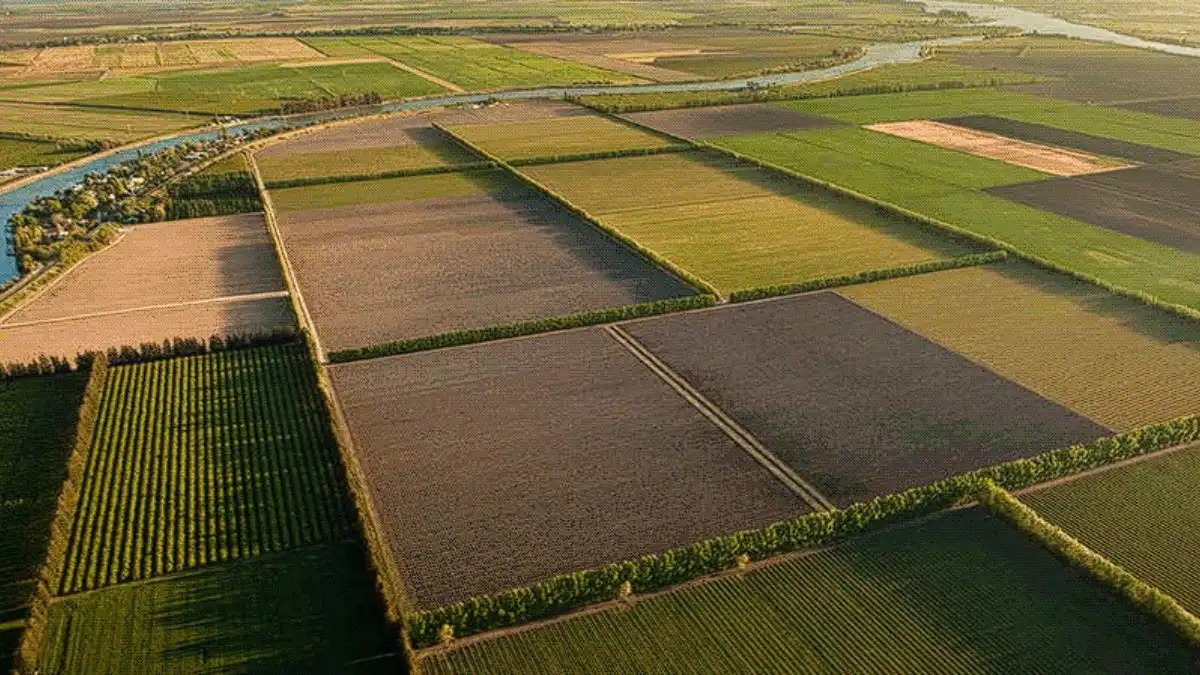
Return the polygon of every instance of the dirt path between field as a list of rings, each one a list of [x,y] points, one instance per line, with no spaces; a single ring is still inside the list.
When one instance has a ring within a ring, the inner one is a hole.
[[[234,303],[287,297],[290,294],[286,291],[271,291],[258,293],[219,297],[173,303],[153,305],[91,313],[16,323],[8,323],[0,324],[0,330],[13,328],[43,325],[133,313],[161,310],[200,305]]]
[[[438,77],[427,72],[404,63],[393,59],[388,59],[388,62],[395,67],[427,80],[435,84],[442,86],[455,93],[461,93],[467,90],[453,83]]]

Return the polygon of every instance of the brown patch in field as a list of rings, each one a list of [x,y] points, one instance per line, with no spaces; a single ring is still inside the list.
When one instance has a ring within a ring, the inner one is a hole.
[[[830,292],[789,299],[669,316],[625,324],[628,331],[834,502],[842,506],[978,468],[1106,435],[1110,431]]]
[[[626,119],[667,133],[689,138],[701,138],[769,132],[781,132],[830,127],[840,123],[830,119],[771,104],[736,105],[688,108],[643,112],[621,115]]]
[[[248,334],[295,328],[295,319],[287,297],[207,303],[160,309],[134,311],[102,316],[18,326],[0,325],[0,362],[27,362],[44,354],[71,358],[83,351],[104,350],[110,347],[162,341],[178,337],[206,339],[213,335]]]
[[[1200,120],[1200,96],[1190,96],[1192,97],[1141,100],[1134,102],[1115,104],[1119,107],[1135,111],[1167,116],[1180,117],[1196,120]]]
[[[1022,141],[990,133],[927,120],[914,120],[866,125],[865,129],[958,151],[1060,176],[1077,176],[1129,167],[1089,154]]]
[[[985,191],[1013,201],[1193,253],[1200,252],[1200,160],[1188,160],[1182,162],[1134,168],[1123,171],[1076,178],[1067,178],[990,188]]]
[[[938,122],[996,134],[1024,141],[1060,147],[1101,156],[1116,157],[1143,164],[1163,163],[1188,159],[1189,155],[1183,153],[1037,124],[1024,122],[988,115],[972,115],[961,117],[941,119]]]
[[[394,340],[687,295],[691,289],[556,205],[511,180],[504,179],[482,184],[478,195],[280,213],[280,228],[299,282],[325,347],[332,350],[371,345]]]
[[[284,285],[262,214],[242,215],[155,223],[132,227],[120,242],[84,261],[32,302],[5,320],[4,325],[223,297],[282,290]]]
[[[419,607],[431,607],[677,546],[798,515],[806,510],[801,502],[602,330],[591,329],[331,367],[330,372],[348,419],[388,544],[401,565],[410,596]]]
[[[265,38],[240,38],[138,43],[111,45],[84,45],[44,48],[15,74],[20,77],[32,79],[65,75],[76,76],[80,74],[119,71],[125,74],[141,74],[228,64],[280,61],[325,60],[325,55],[294,38],[269,37]]]

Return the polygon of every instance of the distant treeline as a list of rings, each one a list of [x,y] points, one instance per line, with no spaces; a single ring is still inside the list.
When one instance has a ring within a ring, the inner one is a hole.
[[[291,114],[313,112],[349,107],[377,104],[384,102],[382,95],[374,91],[357,94],[347,94],[331,97],[324,97],[284,101],[279,110],[281,114]]]

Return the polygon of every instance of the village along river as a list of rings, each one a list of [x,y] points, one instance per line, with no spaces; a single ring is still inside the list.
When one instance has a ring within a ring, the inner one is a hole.
[[[859,59],[825,69],[775,74],[735,80],[611,86],[553,87],[474,94],[454,95],[324,112],[286,119],[270,118],[229,126],[229,131],[279,127],[290,124],[309,124],[342,118],[461,104],[481,103],[491,100],[514,100],[614,93],[664,93],[690,91],[729,91],[750,87],[795,84],[836,77],[888,64],[911,62],[920,59],[923,47],[964,43],[980,38],[966,37],[896,44],[882,43],[869,46]],[[181,134],[110,154],[46,176],[19,187],[0,194],[0,220],[5,232],[6,245],[0,259],[0,284],[17,276],[18,270],[8,237],[8,220],[32,201],[81,182],[88,173],[101,173],[120,163],[137,157],[139,153],[152,153],[181,143],[216,139],[222,131],[211,129]],[[1028,32],[1063,35],[1190,56],[1200,56],[1200,49],[1146,41],[1090,26],[1075,24],[1050,16],[1000,6],[933,0],[923,0],[927,11],[965,11],[974,16],[989,19],[996,25],[1016,27]],[[47,108],[47,114],[53,114],[53,108]]]

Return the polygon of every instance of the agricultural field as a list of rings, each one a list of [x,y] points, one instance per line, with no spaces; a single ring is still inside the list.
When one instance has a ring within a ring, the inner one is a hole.
[[[495,124],[454,126],[449,129],[486,152],[507,161],[514,161],[592,153],[663,148],[680,144],[676,141],[600,115],[574,115],[524,122]]]
[[[335,442],[323,415],[313,375],[302,346],[294,345],[227,352],[113,368],[98,411],[97,433],[88,457],[60,587],[62,595],[343,538],[351,532],[353,511],[345,495]]]
[[[964,254],[972,249],[948,240],[906,220],[880,212],[862,204],[776,176],[770,172],[727,160],[711,152],[666,154],[533,166],[522,170],[605,223],[717,287],[722,293],[930,261]]]
[[[422,660],[422,673],[551,673],[574,672],[705,673],[798,671],[807,672],[1047,672],[1060,671],[1165,673],[1190,671],[1195,658],[1182,642],[1011,529],[974,509],[947,514],[925,523],[851,541],[847,544],[685,589],[636,600],[632,607],[602,612],[427,654]]]
[[[654,318],[627,324],[626,331],[745,428],[836,505],[845,506],[982,467],[1109,435],[1109,430],[868,311],[829,291],[773,301]]]
[[[418,607],[429,608],[571,572],[692,543],[700,539],[764,525],[805,512],[805,504],[603,330],[594,328],[334,366],[330,369],[383,530],[412,600]]]
[[[30,104],[0,103],[0,132],[53,138],[89,140],[105,140],[124,143],[201,125],[209,121],[204,118],[171,113],[158,113],[76,108],[61,106],[50,107]],[[0,89],[0,99],[6,98],[6,92]]]
[[[460,330],[691,295],[694,290],[527,187],[499,171],[476,171],[272,190],[283,241],[324,348],[331,351]]]
[[[941,272],[841,289],[838,293],[898,324],[1113,430],[1124,430],[1173,419],[1200,411],[1200,326],[1092,286],[1021,264],[1014,263]]]
[[[376,92],[386,101],[428,95],[446,91],[443,87],[388,63],[366,62],[317,64],[270,64],[208,70],[175,72],[23,88],[0,91],[0,99],[14,102],[37,103],[66,103],[77,105],[202,114],[251,114],[277,111],[285,103]]]
[[[0,670],[11,670],[10,658],[18,643],[24,624],[28,599],[35,587],[38,572],[46,553],[51,523],[61,484],[66,475],[66,462],[74,440],[77,413],[86,379],[86,375],[61,375],[0,382],[0,496],[0,521],[5,524],[0,530]]]
[[[1200,565],[1193,555],[1200,543],[1200,513],[1196,508],[1195,484],[1200,477],[1200,449],[1193,447],[1023,494],[1020,498],[1044,517],[1099,553],[1109,558],[1146,582],[1171,595],[1193,613],[1200,611]]]
[[[783,132],[834,126],[838,123],[827,118],[806,114],[776,104],[755,104],[711,106],[661,110],[627,114],[625,118],[642,125],[671,134],[691,139],[705,139],[721,136],[771,132]]]
[[[939,121],[957,126],[1001,135],[1029,142],[1055,146],[1098,155],[1119,158],[1142,164],[1159,164],[1189,159],[1189,155],[1166,149],[1126,142],[1100,136],[1043,125],[1017,121],[991,115],[970,115],[960,117],[946,118]]]
[[[281,553],[248,561],[214,566],[145,582],[123,584],[57,600],[50,605],[47,633],[42,648],[41,672],[99,672],[134,675],[149,672],[396,672],[393,640],[389,637],[362,552],[354,544],[338,542]]]
[[[491,44],[470,38],[455,36],[400,36],[390,37],[305,38],[307,44],[333,58],[385,57],[452,84],[464,90],[486,90],[584,83],[604,83],[637,81],[627,75],[559,59]]]
[[[262,212],[262,204],[246,153],[238,153],[216,161],[207,167],[168,186],[167,219],[184,219],[205,218]],[[264,262],[263,267],[270,271],[275,270],[275,265]],[[261,228],[261,222],[248,228],[251,232]]]
[[[55,166],[78,158],[90,153],[83,150],[71,150],[62,148],[57,143],[50,141],[32,140],[5,137],[0,134],[0,171],[17,167]]]

